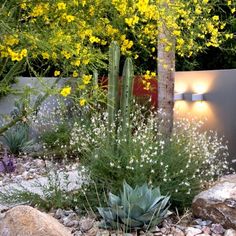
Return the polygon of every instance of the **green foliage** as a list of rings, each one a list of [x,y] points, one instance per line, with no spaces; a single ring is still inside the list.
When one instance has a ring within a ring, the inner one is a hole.
[[[136,186],[134,189],[125,182],[123,184],[123,193],[122,191],[119,197],[109,192],[109,207],[105,208],[98,208],[99,213],[103,217],[104,221],[103,223],[104,227],[110,227],[114,229],[121,228],[126,231],[129,231],[135,229],[140,229],[147,230],[154,226],[158,225],[168,215],[169,201],[169,197],[161,195],[159,187],[153,189],[149,188],[147,184],[143,184],[142,186]]]
[[[24,61],[14,63],[8,59],[0,59],[0,97],[8,94],[8,93],[12,92],[11,84],[15,82],[15,77],[24,71]]]
[[[30,139],[29,134],[29,129],[28,125],[24,124],[17,124],[17,125],[7,130],[3,135],[4,140],[4,144],[6,145],[10,153],[14,154],[18,154],[22,152],[28,152],[33,149],[34,140]]]
[[[124,179],[131,185],[140,185],[146,182],[151,185],[156,186],[160,186],[164,195],[171,195],[172,206],[182,208],[190,206],[193,197],[207,185],[213,182],[217,177],[221,176],[228,171],[228,165],[226,158],[228,155],[227,147],[223,144],[223,140],[218,137],[214,132],[205,133],[198,131],[203,123],[194,121],[194,123],[185,119],[175,122],[173,132],[168,141],[165,136],[158,132],[159,126],[162,122],[157,114],[149,113],[143,113],[143,110],[136,108],[135,112],[131,113],[131,125],[132,135],[125,138],[121,138],[122,127],[118,126],[117,137],[112,131],[107,128],[107,120],[105,115],[97,115],[90,120],[92,128],[80,127],[75,126],[72,130],[72,137],[71,142],[80,149],[84,156],[81,160],[81,163],[88,168],[92,182],[96,184],[100,198],[103,198],[104,189],[117,195]],[[115,151],[108,141],[108,134],[116,140],[117,147]],[[90,202],[97,200],[93,196],[94,190],[88,187],[87,196],[92,199]],[[76,144],[76,137],[82,138]],[[118,121],[121,118],[117,117]]]
[[[45,130],[40,136],[40,138],[44,145],[49,149],[53,149],[60,148],[62,144],[63,146],[69,144],[71,128],[69,124],[65,122],[64,123],[60,123],[55,127],[52,129]]]

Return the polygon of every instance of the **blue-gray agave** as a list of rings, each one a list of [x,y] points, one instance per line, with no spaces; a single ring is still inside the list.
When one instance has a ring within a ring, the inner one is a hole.
[[[169,196],[161,196],[159,187],[153,189],[149,188],[147,184],[140,186],[136,186],[134,189],[125,182],[124,181],[123,188],[123,192],[121,192],[120,197],[113,194],[109,192],[109,197],[108,201],[109,207],[105,208],[98,208],[98,210],[103,219],[102,227],[111,228],[115,229],[120,228],[126,230],[141,229],[146,230],[161,223],[163,219],[167,216],[169,212],[168,209],[170,205],[169,202]]]

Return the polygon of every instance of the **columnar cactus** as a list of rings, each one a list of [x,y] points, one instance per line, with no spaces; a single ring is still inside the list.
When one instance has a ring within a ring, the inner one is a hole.
[[[130,119],[130,113],[132,98],[133,80],[134,76],[134,72],[133,67],[132,60],[131,58],[127,58],[124,65],[122,78],[123,76],[122,84],[122,88],[121,105],[122,125],[122,133],[126,135],[129,135]]]
[[[117,128],[117,123],[116,118],[117,112],[120,105],[121,113],[121,119],[122,117],[121,126],[121,138],[127,138],[130,133],[130,113],[132,98],[133,80],[134,74],[132,62],[132,58],[127,58],[124,65],[123,72],[122,89],[121,98],[119,101],[119,89],[118,85],[119,81],[118,77],[119,75],[120,50],[117,42],[112,42],[109,48],[109,64],[108,87],[108,120],[109,128],[112,128],[112,124],[116,125],[115,129],[112,129],[116,134]],[[110,137],[110,141],[109,144],[114,145],[114,137]]]
[[[119,73],[120,53],[120,49],[117,42],[112,42],[109,48],[109,65],[108,84],[108,120],[110,128],[111,126],[111,125],[115,123],[115,120],[117,112],[119,108],[119,102],[118,79]]]

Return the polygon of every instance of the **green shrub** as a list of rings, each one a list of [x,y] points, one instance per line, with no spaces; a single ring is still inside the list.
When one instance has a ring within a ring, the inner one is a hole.
[[[226,158],[228,155],[227,146],[223,145],[223,141],[213,132],[200,132],[201,122],[192,122],[184,119],[175,122],[172,136],[167,140],[162,134],[158,132],[158,127],[162,121],[158,118],[158,114],[151,113],[147,114],[143,113],[141,109],[136,109],[131,118],[132,130],[132,135],[129,140],[120,137],[121,127],[119,126],[116,134],[109,130],[107,124],[107,114],[98,114],[90,119],[90,130],[83,126],[75,125],[71,133],[71,144],[82,152],[84,156],[81,161],[89,170],[91,179],[95,184],[102,197],[103,191],[111,192],[117,195],[124,180],[133,186],[142,184],[146,182],[151,186],[160,186],[164,195],[170,194],[173,208],[177,206],[181,208],[190,206],[192,199],[199,191],[229,170]],[[116,150],[109,144],[108,136],[112,136],[116,142]],[[93,195],[94,190],[90,187],[87,188],[92,191],[87,191],[88,197],[94,200]],[[118,121],[121,118],[117,117]]]
[[[69,144],[70,136],[70,131],[71,129],[68,123],[61,123],[51,129],[47,130],[41,134],[41,140],[46,147],[50,149],[59,148],[62,146],[60,145],[65,145]]]
[[[3,141],[10,153],[14,154],[18,154],[22,152],[27,152],[27,153],[32,150],[34,144],[34,140],[30,139],[29,134],[29,129],[28,125],[24,124],[18,124],[6,131],[3,135],[4,140]]]
[[[117,229],[121,228],[124,230],[122,231],[140,230],[140,229],[147,230],[161,223],[164,218],[168,216],[169,201],[169,197],[165,196],[161,196],[159,188],[150,189],[147,184],[140,186],[136,186],[134,189],[125,182],[123,184],[123,190],[120,195],[120,197],[113,194],[109,192],[109,207],[103,208],[97,208],[104,221],[103,223],[103,227]]]

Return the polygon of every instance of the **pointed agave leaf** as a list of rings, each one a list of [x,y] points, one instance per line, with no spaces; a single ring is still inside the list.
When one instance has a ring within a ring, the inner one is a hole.
[[[143,214],[144,214],[144,210],[138,205],[137,206],[138,202],[137,201],[137,204],[132,205],[130,208],[129,214],[131,217],[136,219],[138,217]]]
[[[111,209],[112,213],[118,217],[123,218],[127,217],[127,215],[122,206],[112,206]]]
[[[128,197],[133,191],[134,191],[132,187],[128,184],[127,183],[125,180],[123,184],[123,189],[124,193],[126,193]]]
[[[133,227],[137,228],[141,228],[143,226],[143,222],[139,221],[129,218],[121,218],[121,221],[126,225],[131,228],[135,228]]]
[[[109,193],[109,202],[110,206],[115,205],[120,205],[120,201],[121,203],[120,197],[117,196],[111,193]]]
[[[144,210],[142,211],[147,211],[147,210],[149,207],[150,202],[148,202],[145,195],[144,195],[140,196],[140,198],[138,199],[138,203],[139,207],[140,207]]]
[[[99,212],[99,213],[102,217],[103,219],[108,220],[106,219],[111,220],[115,220],[113,219],[117,216],[115,216],[110,208],[99,208],[101,207],[97,208]]]
[[[154,216],[154,212],[146,212],[146,213],[136,218],[139,222],[140,221],[147,223],[150,222],[150,221],[153,217]]]
[[[165,208],[167,205],[169,201],[170,197],[171,196],[168,196],[164,198],[162,202],[161,210]],[[169,209],[169,206],[168,207]]]
[[[149,207],[148,211],[149,211],[153,208],[155,208],[158,203],[159,202],[163,200],[164,198],[165,200],[165,196],[162,196],[158,197],[155,199],[154,200],[150,206]]]

